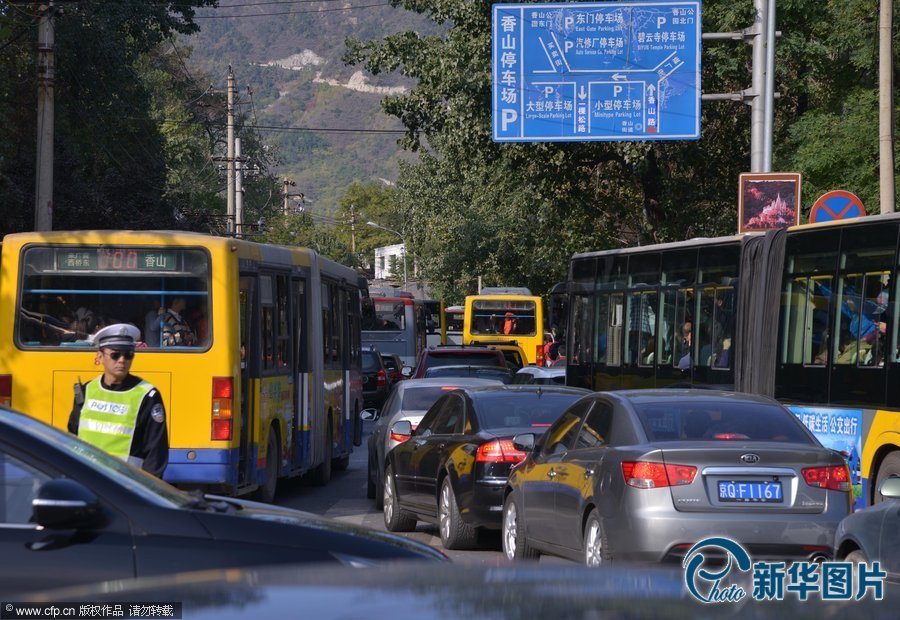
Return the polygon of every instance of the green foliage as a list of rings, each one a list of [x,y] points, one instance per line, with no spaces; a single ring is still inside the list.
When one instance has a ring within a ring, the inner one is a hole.
[[[347,63],[361,65],[374,74],[396,71],[417,81],[413,91],[383,99],[382,109],[402,121],[407,130],[402,144],[412,150],[426,150],[420,161],[402,167],[397,193],[411,253],[417,257],[421,271],[445,296],[474,290],[479,274],[486,284],[526,285],[543,292],[563,276],[572,252],[734,232],[738,174],[749,169],[750,109],[733,102],[704,103],[702,110],[702,140],[662,142],[498,144],[491,142],[491,4],[461,0],[394,0],[393,4],[450,25],[446,34],[399,32],[374,41],[350,40],[344,58]],[[874,200],[877,193],[876,77],[877,4],[867,0],[784,0],[778,3],[778,27],[784,34],[777,46],[777,87],[781,94],[776,111],[774,169],[802,171],[807,189],[846,187]],[[705,42],[702,63],[704,92],[738,92],[750,86],[750,46],[729,42]],[[753,3],[707,0],[703,6],[703,32],[731,32],[752,25]]]
[[[346,190],[340,202],[334,231],[337,239],[347,247],[351,247],[351,206],[354,207],[355,219],[356,254],[361,264],[371,264],[374,257],[374,250],[378,247],[400,243],[398,236],[391,233],[368,225],[370,221],[402,234],[405,227],[397,208],[396,190],[381,183],[373,183],[363,184],[355,181]]]
[[[338,239],[332,230],[325,227],[316,225],[310,215],[305,213],[277,215],[265,223],[264,231],[250,237],[255,241],[282,245],[312,248],[321,255],[351,267],[358,267],[358,264],[347,246]]]

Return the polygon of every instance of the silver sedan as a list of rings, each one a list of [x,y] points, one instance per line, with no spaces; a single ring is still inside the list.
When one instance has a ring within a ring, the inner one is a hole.
[[[792,413],[771,399],[727,392],[671,389],[596,393],[571,406],[534,446],[528,457],[511,472],[505,498],[502,541],[507,558],[534,558],[540,553],[559,555],[595,566],[610,560],[680,561],[693,544],[710,536],[723,536],[742,544],[755,559],[781,558],[814,559],[830,557],[837,524],[850,512],[851,494],[849,466],[838,453],[824,448]],[[520,449],[533,442],[533,436],[522,435],[513,440]]]

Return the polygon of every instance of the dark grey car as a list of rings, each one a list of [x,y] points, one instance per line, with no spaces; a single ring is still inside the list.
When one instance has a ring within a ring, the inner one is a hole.
[[[889,581],[900,583],[900,477],[894,477],[884,480],[878,490],[883,499],[880,503],[849,515],[838,526],[835,542],[835,558],[857,562],[865,562],[880,561],[882,569],[887,572]]]
[[[511,472],[504,502],[503,545],[508,558],[529,558],[545,552],[597,565],[608,560],[679,561],[696,541],[715,535],[731,538],[744,546],[757,559],[793,557],[807,559],[830,557],[836,525],[849,513],[851,502],[849,467],[839,454],[823,447],[793,414],[772,399],[712,390],[644,390],[597,393],[568,408],[523,461]],[[529,436],[519,436],[517,446],[529,443]]]

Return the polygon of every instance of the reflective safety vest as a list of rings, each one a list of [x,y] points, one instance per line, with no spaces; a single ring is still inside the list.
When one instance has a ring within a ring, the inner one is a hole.
[[[80,438],[113,455],[130,462],[129,456],[138,414],[143,399],[154,387],[143,380],[129,391],[111,391],[101,386],[101,379],[97,378],[86,385],[85,400],[80,414],[78,434]],[[139,461],[133,464],[140,466]]]

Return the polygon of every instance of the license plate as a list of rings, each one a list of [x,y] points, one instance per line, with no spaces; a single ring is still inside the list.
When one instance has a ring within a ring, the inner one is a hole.
[[[783,503],[782,486],[781,482],[722,481],[718,481],[718,488],[719,500],[725,502],[760,503]]]

